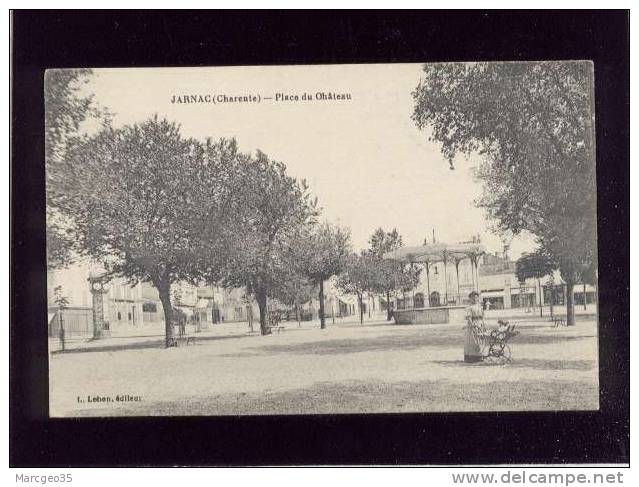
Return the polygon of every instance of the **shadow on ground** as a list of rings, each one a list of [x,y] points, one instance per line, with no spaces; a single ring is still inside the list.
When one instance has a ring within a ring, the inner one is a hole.
[[[452,325],[435,329],[422,328],[414,331],[409,328],[402,328],[400,333],[372,337],[338,338],[289,344],[273,344],[265,343],[242,351],[223,355],[231,357],[247,357],[266,353],[277,354],[281,353],[326,355],[365,352],[413,350],[428,347],[454,347],[463,346],[463,331],[461,326]],[[548,330],[539,334],[538,330],[547,330],[546,326],[533,326],[519,328],[520,334],[511,340],[510,344],[543,344],[575,341],[593,337],[595,335],[566,335]],[[94,352],[111,352],[129,350],[140,350],[164,347],[164,337],[139,342],[102,345],[93,345],[88,342],[86,346],[77,345],[63,352],[59,350],[51,351],[51,355]],[[240,335],[208,336],[196,336],[195,345],[226,339],[247,337],[252,335]],[[363,325],[363,327],[388,326],[384,323]],[[289,333],[292,329],[283,333]]]
[[[363,337],[343,339],[334,339],[291,344],[287,345],[281,344],[267,344],[252,348],[256,354],[269,353],[318,354],[323,355],[365,352],[382,351],[412,350],[429,347],[463,347],[464,339],[462,330],[446,328],[435,330],[424,330],[418,333],[385,335],[376,337]],[[593,336],[570,336],[554,334],[545,334],[541,335],[529,334],[524,330],[509,342],[513,344],[544,344],[582,340]]]
[[[83,347],[68,349],[64,351],[60,350],[50,351],[51,355],[96,352],[109,352],[129,350],[138,350],[158,348],[165,348],[165,338],[157,339],[140,342],[116,344],[112,344],[100,346],[93,346],[91,345]],[[197,346],[203,342],[215,341],[240,337],[245,335],[230,335],[226,336],[216,336],[196,337],[195,343],[187,346]],[[188,345],[180,345],[184,346]]]
[[[525,358],[519,359],[514,359],[506,362],[492,361],[486,361],[473,364],[466,363],[462,360],[440,360],[424,362],[425,365],[432,363],[445,366],[465,368],[470,367],[484,367],[499,366],[511,368],[525,368],[539,370],[572,370],[585,371],[592,370],[596,366],[595,361],[587,360],[561,360],[529,359]]]

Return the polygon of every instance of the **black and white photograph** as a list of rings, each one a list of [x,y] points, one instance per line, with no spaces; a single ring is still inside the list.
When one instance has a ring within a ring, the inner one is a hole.
[[[353,10],[321,4],[317,10],[187,10],[181,10],[13,10],[9,12],[10,71],[9,260],[9,460],[17,485],[40,483],[259,483],[264,486],[397,483],[434,485],[630,483],[623,470],[630,460],[630,10],[402,10]],[[258,467],[311,467],[314,475],[301,470]]]
[[[47,325],[49,349],[49,409],[51,417],[162,416],[598,410],[599,403],[595,129],[593,63],[578,61],[378,64],[106,69],[52,69],[45,73],[47,221]]]

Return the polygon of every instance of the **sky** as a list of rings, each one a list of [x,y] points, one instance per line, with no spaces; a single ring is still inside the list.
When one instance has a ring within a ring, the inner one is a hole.
[[[179,68],[96,69],[88,89],[94,92],[96,101],[114,114],[114,126],[140,122],[156,114],[180,123],[183,135],[199,138],[236,138],[241,152],[264,151],[271,158],[285,163],[289,174],[307,180],[311,190],[318,198],[323,220],[350,228],[353,246],[356,250],[368,247],[368,240],[375,228],[398,229],[406,245],[420,245],[426,236],[430,241],[434,230],[438,242],[455,242],[468,240],[478,233],[489,252],[502,251],[503,241],[490,231],[490,223],[473,202],[481,193],[481,184],[472,179],[473,159],[458,158],[454,172],[441,154],[438,143],[428,141],[425,133],[418,130],[411,118],[414,104],[411,93],[419,83],[421,64],[371,64],[357,65]],[[260,103],[171,103],[172,97],[181,95],[240,96],[259,96]],[[535,247],[530,235],[512,239],[510,254],[513,259]],[[351,100],[315,100],[316,92],[350,94]],[[300,96],[300,101],[278,101],[277,94]],[[301,101],[303,93],[311,94],[312,101]]]

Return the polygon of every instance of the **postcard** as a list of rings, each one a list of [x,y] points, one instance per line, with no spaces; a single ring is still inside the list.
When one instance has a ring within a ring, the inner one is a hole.
[[[48,70],[45,75],[49,378],[50,417],[271,415],[599,410],[595,126],[593,65],[586,61],[554,61],[161,68],[115,68]]]

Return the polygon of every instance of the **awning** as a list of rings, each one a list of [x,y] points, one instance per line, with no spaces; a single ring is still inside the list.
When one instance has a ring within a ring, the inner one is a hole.
[[[482,291],[481,294],[481,298],[499,297],[503,298],[504,294],[504,290],[496,290],[492,291]]]
[[[511,294],[513,295],[517,295],[522,293],[525,294],[533,294],[537,293],[535,287],[531,286],[526,286],[521,288],[519,287],[512,287],[511,290]]]

